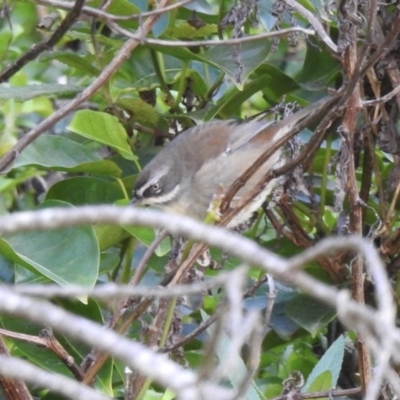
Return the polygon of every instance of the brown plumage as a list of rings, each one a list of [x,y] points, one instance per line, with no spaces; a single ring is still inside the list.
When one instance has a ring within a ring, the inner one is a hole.
[[[153,205],[170,212],[183,214],[200,220],[204,219],[213,196],[221,186],[225,193],[236,179],[248,168],[273,144],[282,139],[296,124],[299,120],[320,109],[328,100],[322,100],[302,110],[275,124],[263,121],[254,121],[238,124],[232,121],[217,121],[203,124],[185,131],[164,148],[143,170],[139,175],[135,183],[133,191],[133,203]],[[279,148],[258,170],[245,184],[238,192],[236,196],[240,197],[251,190],[269,170],[280,163],[281,153]],[[234,220],[228,226],[233,227],[247,219],[261,204],[275,183],[271,181],[259,196]]]

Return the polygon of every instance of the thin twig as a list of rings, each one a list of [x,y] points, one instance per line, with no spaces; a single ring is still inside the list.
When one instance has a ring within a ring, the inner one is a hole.
[[[20,57],[2,71],[0,73],[0,83],[7,81],[16,73],[20,70],[29,62],[35,59],[42,53],[51,49],[62,38],[75,22],[79,16],[82,8],[86,0],[76,0],[73,7],[69,13],[50,37],[38,44],[33,46]]]
[[[95,391],[94,389],[87,386],[63,375],[48,372],[21,359],[0,355],[0,375],[7,377],[24,381],[33,385],[45,388],[51,391],[62,395],[73,400],[79,399],[92,400],[111,400],[111,398]]]
[[[87,6],[82,7],[82,13],[105,21],[105,22],[112,21],[121,21],[140,20],[140,19],[152,16],[158,16],[165,13],[169,12],[181,7],[189,4],[195,0],[183,0],[174,4],[154,10],[146,12],[142,12],[138,14],[126,15],[116,15],[110,14],[102,10]],[[63,1],[55,0],[36,0],[37,4],[45,5],[62,9],[67,10],[71,9],[71,3]]]
[[[112,283],[107,283],[91,288],[73,285],[64,287],[53,285],[28,285],[6,286],[17,293],[32,296],[51,299],[52,298],[72,298],[88,296],[99,300],[108,301],[114,299],[125,298],[129,296],[148,298],[157,298],[182,296],[194,294],[217,288],[225,284],[229,278],[229,274],[221,273],[212,279],[205,282],[177,285],[168,288],[162,287],[135,286],[129,285],[120,285]]]
[[[0,375],[0,387],[3,394],[7,400],[33,400],[33,398],[29,392],[24,382],[20,378],[16,379],[12,379],[4,375]],[[2,337],[0,335],[0,356],[10,358],[10,353]]]
[[[2,287],[0,287],[0,296],[3,300],[0,305],[0,311],[14,317],[26,318],[32,321],[52,328],[74,339],[103,351],[119,359],[131,368],[151,378],[165,387],[169,387],[177,394],[179,399],[197,399],[215,397],[224,400],[228,400],[232,395],[231,390],[209,382],[198,382],[197,375],[192,371],[182,367],[178,364],[138,343],[103,327],[98,324],[79,316],[74,315],[50,303],[41,301],[16,294]],[[57,392],[71,390],[86,388],[89,394],[95,392],[82,384],[71,385],[70,379],[53,374],[45,376],[49,382],[47,386],[53,388],[53,381],[59,388]],[[15,377],[17,375],[11,375],[11,368],[9,362],[1,358],[0,367],[0,373],[9,376]],[[75,393],[74,399],[90,399],[95,398],[81,393]],[[96,399],[103,400],[108,398],[102,395]]]
[[[266,32],[261,34],[249,36],[245,36],[238,38],[219,40],[199,40],[195,41],[171,40],[167,40],[148,38],[129,31],[110,21],[109,23],[109,27],[131,39],[138,40],[142,44],[146,43],[148,44],[172,47],[190,47],[207,46],[232,45],[240,44],[277,37],[283,37],[295,33],[303,33],[306,35],[314,35],[315,31],[314,30],[297,27],[283,29],[278,31]]]
[[[168,232],[166,231],[161,231],[156,237],[147,249],[145,253],[142,257],[140,261],[135,270],[135,272],[129,283],[130,285],[134,286],[138,285],[142,277],[144,270],[145,269],[150,258],[151,257],[158,246],[162,241],[168,234]]]
[[[305,18],[308,19],[307,20],[315,30],[317,34],[321,39],[328,47],[331,50],[336,54],[338,53],[337,45],[330,38],[325,31],[321,23],[315,16],[315,15],[295,0],[284,0],[284,2],[290,6]]]
[[[364,101],[363,100],[362,105],[367,106],[373,106],[378,104],[387,102],[388,101],[395,96],[400,92],[400,86],[397,86],[396,88],[389,93],[377,99]]]
[[[108,223],[122,225],[148,225],[166,229],[172,234],[178,236],[185,236],[213,246],[217,246],[233,255],[240,257],[243,261],[257,265],[275,276],[312,294],[323,301],[335,306],[336,302],[333,288],[303,275],[299,276],[291,268],[291,273],[287,274],[288,265],[299,267],[310,260],[309,256],[316,257],[325,256],[333,251],[361,251],[365,256],[367,265],[370,269],[383,268],[382,263],[372,245],[358,237],[341,237],[324,240],[314,247],[293,258],[290,262],[260,247],[254,242],[239,235],[221,228],[208,226],[184,216],[140,209],[133,207],[120,207],[108,205],[106,206],[84,206],[71,209],[59,208],[53,208],[15,213],[0,218],[0,234],[13,233],[24,230],[49,229],[95,223]]]
[[[83,377],[83,373],[72,357],[54,336],[50,329],[45,329],[40,332],[42,336],[37,336],[24,334],[3,329],[0,329],[0,333],[4,336],[12,338],[34,344],[48,349],[51,351],[67,366],[78,381],[82,381]]]

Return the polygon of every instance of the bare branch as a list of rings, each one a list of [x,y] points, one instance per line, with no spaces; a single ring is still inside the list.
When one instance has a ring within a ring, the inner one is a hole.
[[[174,4],[151,11],[135,14],[124,16],[110,14],[102,10],[87,6],[82,7],[82,13],[106,21],[104,22],[113,21],[122,21],[137,20],[148,17],[152,16],[159,15],[169,12],[186,5],[194,1],[195,0],[183,0]],[[45,5],[62,9],[67,10],[71,9],[71,3],[69,2],[57,0],[36,0],[37,4]]]
[[[62,375],[48,372],[31,364],[28,362],[17,358],[0,355],[0,374],[7,377],[24,381],[33,385],[45,388],[74,400],[78,399],[93,400],[110,400],[111,398],[95,391],[95,390],[72,379]]]
[[[328,36],[319,20],[315,17],[313,13],[312,13],[299,3],[295,0],[284,0],[284,2],[290,6],[305,18],[306,18],[311,25],[315,30],[317,34],[326,45],[336,54],[338,53],[337,45],[333,42],[329,36]]]
[[[189,285],[176,285],[168,288],[162,287],[132,286],[134,285],[120,285],[112,283],[108,283],[92,288],[77,286],[72,286],[62,287],[54,285],[22,285],[8,286],[9,289],[21,294],[38,297],[49,298],[59,298],[65,297],[69,298],[87,296],[101,300],[108,300],[121,298],[125,298],[129,296],[139,296],[145,298],[152,298],[173,297],[194,294],[202,292],[219,287],[225,284],[231,274],[228,273],[221,273],[211,281],[200,283],[193,283]]]
[[[19,379],[12,379],[0,374],[0,387],[2,392],[7,400],[33,400],[33,399],[26,386],[24,382]],[[10,354],[8,349],[2,337],[0,335],[0,355],[8,360],[10,358]]]
[[[139,40],[141,44],[145,43],[170,47],[190,47],[207,46],[230,45],[234,45],[246,43],[276,37],[283,37],[295,33],[300,32],[306,35],[314,35],[315,31],[314,30],[297,27],[283,29],[278,31],[266,32],[258,35],[246,36],[238,38],[219,40],[205,40],[191,41],[154,39],[145,37],[129,31],[121,27],[113,22],[109,22],[109,27],[131,39]]]
[[[148,248],[137,266],[135,270],[135,272],[131,280],[130,281],[130,285],[138,285],[142,277],[144,271],[150,258],[153,254],[158,246],[167,235],[167,231],[162,231],[164,232],[160,232]]]
[[[3,300],[0,305],[0,311],[9,315],[22,317],[39,324],[48,326],[74,339],[95,347],[119,359],[131,368],[176,392],[180,400],[198,400],[205,398],[229,399],[233,395],[231,391],[215,384],[204,382],[199,383],[195,373],[178,365],[163,355],[155,353],[144,346],[120,335],[109,329],[105,329],[100,325],[81,317],[76,316],[57,307],[52,304],[19,295],[5,288],[0,288],[0,296]],[[0,372],[6,374],[10,370],[8,362],[0,363]],[[69,387],[69,382],[56,385],[61,388]],[[91,398],[87,396],[76,396],[70,398]]]
[[[92,223],[107,223],[123,225],[133,224],[153,226],[166,229],[174,235],[186,236],[218,247],[230,253],[239,257],[246,262],[257,265],[276,277],[302,289],[324,302],[333,306],[336,306],[337,290],[304,274],[299,273],[298,268],[304,263],[321,256],[325,256],[333,251],[340,251],[349,250],[362,252],[365,256],[367,265],[374,274],[377,269],[384,272],[383,265],[372,245],[368,242],[358,237],[344,237],[327,239],[310,249],[288,261],[262,248],[252,241],[232,232],[216,227],[208,226],[183,216],[148,210],[143,210],[133,207],[99,206],[85,206],[72,209],[56,208],[16,213],[12,215],[5,216],[0,219],[0,234],[13,233],[24,230],[45,229],[52,229]],[[383,296],[385,304],[388,296]]]
[[[400,86],[397,86],[396,88],[389,93],[383,96],[378,99],[363,101],[363,103],[361,104],[368,106],[372,106],[377,104],[384,103],[388,101],[395,96],[400,92]]]

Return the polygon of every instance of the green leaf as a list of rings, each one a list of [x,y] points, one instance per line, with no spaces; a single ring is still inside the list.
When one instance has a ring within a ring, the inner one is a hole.
[[[75,205],[96,204],[113,203],[116,201],[124,198],[124,194],[119,187],[102,179],[90,177],[75,177],[55,183],[49,190],[46,195],[46,200],[60,200]]]
[[[120,260],[119,256],[117,254],[107,253],[102,253],[100,257],[100,260],[99,275],[109,272],[113,271],[118,264]]]
[[[272,30],[272,29],[276,22],[277,18],[277,17],[272,15],[271,10],[271,9],[275,2],[274,0],[264,0],[258,4],[259,16],[260,20],[263,25],[268,31]]]
[[[0,86],[0,100],[8,100],[13,99],[21,102],[26,101],[39,96],[63,95],[76,93],[82,91],[82,87],[70,84],[66,85],[56,84],[42,84],[38,85],[29,85],[21,87],[10,87]]]
[[[145,126],[156,127],[160,117],[153,107],[142,100],[138,98],[132,98],[125,97],[117,99],[116,104],[133,112],[133,117],[136,122]]]
[[[332,375],[330,371],[324,371],[316,378],[315,379],[309,387],[309,391],[312,392],[316,392],[328,390],[333,387],[332,386]],[[317,398],[320,400],[323,399],[325,400],[329,400],[326,398],[321,398]]]
[[[285,308],[285,311],[288,316],[300,326],[304,328],[314,336],[318,333],[318,331],[328,324],[336,315],[333,309],[319,302],[312,298],[302,294],[299,294],[288,302]]]
[[[255,77],[261,77],[264,79],[264,83],[260,89],[269,103],[281,101],[283,96],[299,88],[299,84],[289,76],[274,66],[268,63],[264,63],[258,67],[254,73]]]
[[[321,358],[312,371],[301,391],[303,393],[315,391],[320,391],[329,390],[336,387],[344,356],[344,348],[345,344],[343,335],[340,335]]]
[[[237,87],[235,87],[225,93],[225,95],[218,101],[217,105],[210,110],[206,116],[206,121],[214,118],[217,114],[221,117],[226,118],[232,118],[233,115],[240,115],[243,103],[253,95],[261,90],[266,98],[271,102],[276,102],[280,101],[283,95],[299,87],[295,81],[274,67],[267,64],[264,64],[259,67],[255,73],[257,77],[244,85],[240,91]]]
[[[152,32],[155,37],[158,37],[164,33],[168,27],[170,19],[170,14],[168,13],[163,13],[152,27]]]
[[[29,269],[38,273],[63,286],[74,284],[93,287],[97,279],[99,266],[99,250],[97,241],[92,227],[87,226],[45,231],[22,232],[10,235],[4,235],[0,241],[0,252],[7,258]],[[70,205],[60,202],[44,202],[39,209],[58,206],[71,207]]]
[[[165,54],[181,60],[185,62],[193,61],[197,61],[202,64],[206,63],[220,70],[225,72],[236,82],[236,75],[238,71],[238,66],[233,59],[231,46],[215,46],[203,54],[197,54],[187,49],[156,45],[149,45],[148,47]],[[240,48],[240,60],[244,68],[242,76],[242,82],[244,82],[251,72],[257,68],[268,56],[270,49],[270,44],[260,41],[260,42],[243,43]],[[145,62],[150,66],[146,68],[143,63],[139,70],[146,71],[146,75],[149,75],[149,67],[152,72],[154,68],[149,58]],[[240,90],[244,85],[236,83]],[[163,34],[163,39],[171,39]],[[137,65],[140,61],[135,60]],[[169,70],[166,66],[164,70]]]
[[[204,59],[212,63],[230,76],[234,83],[241,89],[248,76],[266,59],[270,51],[270,41],[256,41],[252,42],[244,43],[239,47],[239,60],[243,67],[243,71],[241,75],[241,82],[237,82],[236,77],[239,71],[238,66],[234,59],[233,55],[234,47],[230,46],[215,46],[207,51],[203,55]]]
[[[167,389],[164,394],[162,398],[162,400],[173,400],[176,396],[171,390]]]
[[[136,14],[140,14],[141,12],[140,8],[133,4],[133,2],[128,0],[112,0],[107,8],[107,12],[111,14],[124,16]],[[118,24],[124,27],[134,29],[138,28],[138,20],[131,20],[129,21],[118,21]],[[102,5],[99,1],[98,6]],[[92,7],[96,7],[94,4]]]
[[[116,245],[123,240],[129,236],[125,229],[121,227],[113,225],[96,224],[94,227],[96,235],[99,245],[101,252],[111,247]]]
[[[305,62],[301,73],[297,76],[296,80],[300,85],[308,90],[326,90],[327,85],[340,70],[340,66],[339,61],[332,57],[330,55],[325,46],[320,46],[318,42],[310,36],[307,42],[307,52]]]
[[[270,322],[270,327],[282,338],[287,339],[291,337],[295,332],[299,330],[299,326],[286,314],[285,309],[286,305],[295,297],[297,296],[297,293],[282,286],[278,292],[277,296],[275,299]],[[267,307],[269,300],[266,294],[259,296],[255,296],[244,300],[243,305],[245,310],[262,310]]]
[[[127,226],[123,228],[125,229],[133,236],[137,239],[143,244],[147,247],[153,242],[156,236],[156,233],[153,228],[151,228],[143,226]]]
[[[157,51],[161,53],[186,62],[191,61],[198,61],[202,63],[206,62],[211,65],[215,63],[203,57],[203,54],[197,54],[193,52],[186,48],[166,46],[152,44],[148,46],[148,47]],[[163,34],[162,39],[165,40],[174,40],[170,37]],[[219,45],[215,47],[220,47]]]
[[[76,142],[60,136],[50,135],[42,135],[27,147],[17,158],[13,166],[15,169],[24,166],[35,166],[47,170],[54,170],[74,172],[83,172],[107,175],[117,177],[121,176],[121,170],[116,164],[109,160],[103,160],[91,150],[85,146]]]
[[[208,18],[218,19],[216,15],[215,17],[215,12],[207,0],[195,0],[197,1],[184,5],[186,6],[181,8],[177,11],[183,13],[188,10],[192,10],[197,12],[197,14],[201,19],[206,21],[208,16]],[[184,19],[189,19],[189,17],[193,14],[191,13],[187,15],[185,14],[181,17]]]
[[[263,87],[264,83],[263,77],[256,79],[243,86],[242,90],[239,90],[236,86],[231,88],[231,90],[227,91],[223,97],[218,101],[217,105],[211,108],[207,113],[204,120],[210,121],[218,115],[222,118],[232,118],[232,116],[240,114],[241,109],[244,102],[254,94],[258,92]]]
[[[148,248],[153,241],[154,241],[156,237],[156,231],[152,228],[141,226],[125,226],[124,229],[137,239]],[[170,251],[171,247],[170,243],[170,239],[168,237],[163,239],[161,243],[157,247],[156,252],[157,256],[161,257]]]
[[[127,132],[119,122],[117,118],[107,113],[89,110],[79,110],[74,116],[68,128],[70,130],[85,137],[93,140],[110,147],[117,151],[122,156],[127,159],[137,162],[137,157],[133,154],[128,142]]]
[[[121,92],[140,90],[148,90],[156,88],[160,86],[160,81],[154,69],[154,63],[151,51],[146,47],[139,47],[133,52],[132,56],[124,66],[124,72],[128,75],[129,81],[129,85],[124,87]],[[179,74],[182,70],[183,64],[181,58],[177,56],[174,52],[160,51],[160,49],[166,49],[166,47],[159,47],[154,50],[165,53],[159,56],[162,61],[164,79],[167,84],[174,82]],[[192,59],[191,56],[185,53],[187,59]]]
[[[52,52],[51,55],[42,57],[40,59],[41,62],[53,60],[57,60],[66,65],[73,68],[92,76],[98,76],[101,71],[97,68],[86,58],[79,55],[74,54],[70,52]]]
[[[218,29],[217,25],[213,24],[206,24],[199,28],[197,28],[191,25],[186,21],[180,21],[166,31],[167,35],[174,38],[184,38],[185,40],[201,38],[218,33]]]

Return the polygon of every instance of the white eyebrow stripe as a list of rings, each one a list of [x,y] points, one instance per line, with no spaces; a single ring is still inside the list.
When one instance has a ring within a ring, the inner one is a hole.
[[[178,193],[180,189],[180,185],[177,185],[172,191],[164,195],[151,198],[144,198],[141,204],[150,205],[159,205],[167,203],[175,198]]]
[[[161,168],[152,178],[147,181],[145,185],[144,185],[138,190],[137,191],[137,195],[140,197],[142,197],[144,192],[152,185],[156,183],[164,176],[169,172],[169,168],[167,167],[163,167],[165,168]]]

